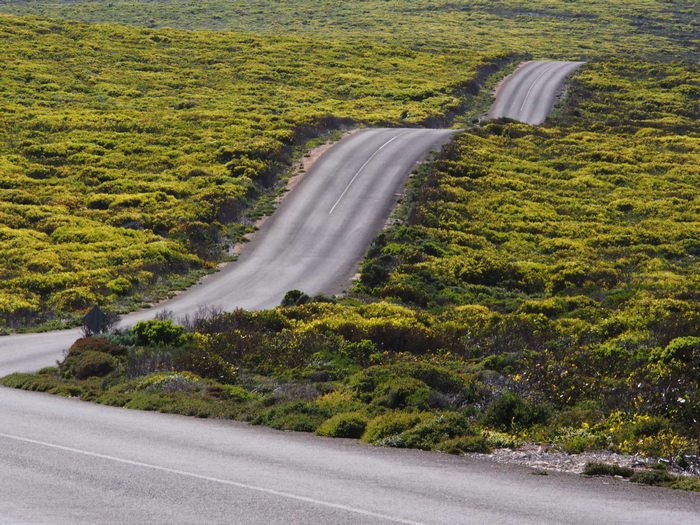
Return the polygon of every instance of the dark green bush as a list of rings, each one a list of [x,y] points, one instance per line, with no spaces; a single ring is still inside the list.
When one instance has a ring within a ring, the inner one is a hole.
[[[528,402],[520,398],[511,392],[506,392],[492,403],[486,410],[482,418],[482,423],[491,427],[508,431],[515,427],[527,427],[537,424],[542,424],[547,423],[551,416],[551,411],[548,407]]]
[[[492,450],[488,443],[486,436],[482,434],[476,434],[478,435],[464,436],[446,440],[438,444],[435,448],[438,450],[451,454],[475,453],[489,454]]]
[[[317,405],[313,403],[299,401],[273,407],[266,410],[251,422],[255,425],[262,425],[281,430],[287,430],[307,432],[313,432],[326,420],[332,416],[332,412],[328,409]]]
[[[90,377],[103,377],[109,374],[115,370],[117,363],[111,355],[102,352],[94,351],[84,351],[76,355],[69,355],[61,365],[61,374],[65,377],[80,380],[86,379]]]
[[[660,417],[652,417],[648,419],[641,419],[634,424],[632,428],[632,432],[635,438],[642,438],[656,435],[663,430],[669,428],[669,422],[667,419]]]
[[[590,476],[620,476],[625,478],[629,478],[634,474],[634,470],[630,468],[602,463],[592,462],[591,463],[587,463],[582,474]]]
[[[393,408],[415,403],[409,406],[425,407],[429,402],[429,395],[431,391],[454,396],[465,393],[465,382],[458,376],[444,369],[424,363],[402,363],[394,365],[381,365],[370,367],[356,374],[350,379],[349,388],[356,393],[364,403],[373,403]]]
[[[427,410],[431,391],[429,387],[421,381],[411,378],[401,378],[388,381],[381,384],[376,388],[372,394],[372,404],[392,409],[412,407],[421,410]]]
[[[304,296],[305,296],[304,292],[294,289],[286,292],[286,293],[281,303],[281,307],[289,307],[296,306],[300,304],[298,301]]]
[[[114,357],[123,357],[128,355],[128,348],[114,343],[106,338],[100,337],[85,337],[75,341],[69,350],[68,357],[74,357],[85,352],[100,352],[108,354]]]
[[[359,439],[363,434],[367,425],[367,419],[363,414],[354,412],[344,413],[335,415],[321,424],[316,431],[317,435],[328,437],[333,437],[352,438]]]
[[[630,477],[631,482],[649,485],[658,485],[669,482],[674,481],[676,478],[665,471],[655,470],[650,471],[639,471]]]

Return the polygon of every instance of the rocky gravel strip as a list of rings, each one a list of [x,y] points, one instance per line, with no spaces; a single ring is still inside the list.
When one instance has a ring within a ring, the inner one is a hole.
[[[495,450],[489,454],[468,453],[466,456],[489,460],[501,463],[527,466],[540,470],[548,470],[581,474],[588,463],[601,463],[640,470],[651,465],[663,460],[635,455],[624,455],[605,450],[589,451],[578,454],[572,454],[541,444],[527,442],[517,449],[504,448]],[[672,464],[668,464],[668,472],[675,475],[700,476],[700,461],[697,456],[686,456],[691,466],[687,469],[681,469]]]

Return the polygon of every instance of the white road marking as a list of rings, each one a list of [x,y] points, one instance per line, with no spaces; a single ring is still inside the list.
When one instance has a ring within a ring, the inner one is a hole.
[[[1,433],[0,437],[13,440],[65,451],[124,464],[198,479],[237,487],[314,504],[326,507],[345,511],[407,525],[426,525],[422,523],[373,512],[357,508],[275,490],[193,473],[125,459],[40,441]]]
[[[552,64],[543,71],[533,82],[527,93],[523,103],[520,109],[521,113],[525,105],[530,94],[537,81],[550,69],[555,65],[553,64]]]
[[[333,206],[329,212],[331,214],[350,187],[355,180],[359,175],[367,164],[371,161],[374,156],[386,146],[390,143],[404,134],[409,133],[406,131],[389,140],[374,152],[370,158],[365,162],[352,179]]]

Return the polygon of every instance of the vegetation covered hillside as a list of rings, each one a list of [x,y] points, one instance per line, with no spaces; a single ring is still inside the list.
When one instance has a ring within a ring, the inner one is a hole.
[[[365,261],[355,297],[339,300],[289,293],[283,308],[261,312],[205,313],[176,327],[169,319],[139,323],[131,332],[78,341],[59,368],[7,377],[3,384],[132,408],[246,420],[286,430],[314,431],[323,436],[357,437],[376,445],[460,452],[517,446],[522,439],[541,441],[572,453],[603,448],[622,453],[664,458],[675,468],[698,473],[700,346],[699,266],[700,202],[698,98],[700,68],[679,63],[665,65],[609,60],[590,64],[572,78],[569,100],[545,126],[535,127],[502,120],[460,134],[432,165],[415,172],[398,216],[405,220],[379,236]],[[698,490],[697,480],[679,480],[664,471],[639,472],[631,479]]]
[[[267,34],[292,34],[334,39],[368,39],[393,44],[398,43],[414,47],[453,47],[478,51],[531,53],[538,58],[586,58],[619,54],[660,58],[694,60],[699,50],[698,30],[700,22],[693,0],[636,0],[632,2],[621,0],[540,0],[524,2],[513,0],[410,0],[366,0],[361,2],[337,0],[296,0],[277,2],[258,0],[231,1],[227,0],[156,0],[145,2],[130,0],[84,0],[78,1],[0,0],[0,12],[20,15],[29,14],[102,23],[106,22],[145,26],[245,31]]]
[[[421,53],[403,47],[317,41],[302,37],[278,37],[146,29],[0,16],[0,323],[14,327],[40,322],[97,304],[110,304],[135,293],[136,302],[152,300],[149,290],[157,283],[170,290],[188,270],[209,268],[219,259],[223,244],[247,231],[240,223],[245,210],[268,191],[289,168],[293,150],[320,131],[354,123],[402,125],[444,124],[467,103],[465,97],[476,89],[476,79],[489,61],[457,52]]]

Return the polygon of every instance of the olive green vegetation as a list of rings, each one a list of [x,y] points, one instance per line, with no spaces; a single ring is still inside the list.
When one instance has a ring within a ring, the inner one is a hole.
[[[397,214],[398,223],[379,236],[367,255],[354,296],[339,300],[291,291],[283,308],[252,313],[242,311],[187,320],[184,327],[156,320],[139,325],[131,333],[103,336],[128,350],[73,348],[60,368],[5,378],[4,385],[71,395],[103,403],[211,417],[237,418],[286,430],[313,431],[328,437],[353,437],[380,446],[407,447],[458,453],[519,446],[520,440],[535,440],[572,453],[603,448],[621,453],[660,457],[681,469],[691,468],[698,450],[700,396],[700,316],[697,250],[700,179],[698,169],[700,67],[681,63],[662,64],[609,60],[590,63],[572,78],[568,98],[546,124],[537,128],[501,119],[461,134],[428,166],[415,170]],[[635,473],[633,481],[697,490],[697,483],[655,469]],[[593,465],[586,472],[592,475],[631,474]]]
[[[304,35],[329,39],[369,39],[385,43],[399,43],[415,48],[451,47],[488,52],[516,51],[546,58],[587,58],[617,54],[629,56],[696,60],[699,48],[698,30],[699,24],[694,0],[634,0],[531,0],[527,2],[512,0],[369,0],[358,2],[331,0],[289,0],[282,2],[247,0],[232,2],[225,0],[165,0],[144,2],[129,0],[46,1],[42,0],[18,1],[0,1],[0,12],[19,15],[29,14],[102,23],[113,22],[150,27],[167,26],[188,29],[211,29],[225,31],[245,31],[258,33]]]
[[[122,307],[144,305],[174,289],[181,289],[223,258],[223,246],[251,231],[253,220],[272,209],[270,204],[305,142],[322,132],[351,125],[447,125],[454,114],[467,108],[480,78],[504,57],[488,59],[458,52],[422,53],[402,47],[366,43],[326,42],[306,38],[145,29],[0,15],[0,294],[0,327],[18,328],[55,319],[70,319],[70,313],[98,304]]]

